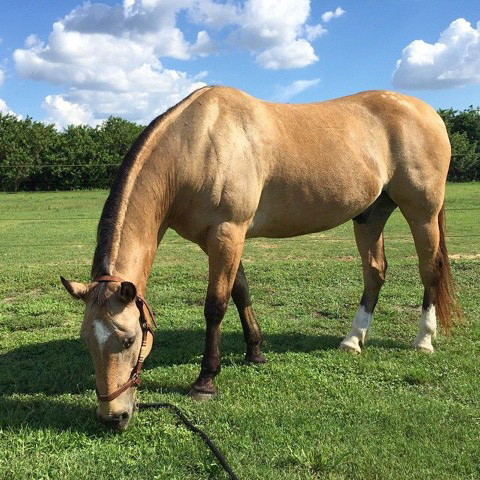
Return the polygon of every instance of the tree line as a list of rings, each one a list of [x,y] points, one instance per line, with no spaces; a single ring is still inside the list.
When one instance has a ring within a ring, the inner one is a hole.
[[[35,121],[30,118],[20,119],[15,116],[0,114],[0,190],[7,191],[70,190],[100,188],[109,188],[118,167],[130,147],[144,127],[117,117],[111,117],[96,128],[84,125],[70,126],[60,133],[54,126]]]
[[[0,191],[71,190],[101,188],[108,188],[118,167],[130,147],[144,127],[121,118],[111,117],[95,128],[85,125],[71,126],[60,132],[54,126],[35,121],[29,117],[21,119],[9,114],[5,115],[0,113]],[[448,179],[456,182],[480,181],[480,108],[472,106],[465,110],[444,109],[438,111],[447,127],[452,146],[452,159]]]

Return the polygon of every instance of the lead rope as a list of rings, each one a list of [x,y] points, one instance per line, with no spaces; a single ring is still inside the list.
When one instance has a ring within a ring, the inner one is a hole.
[[[144,402],[136,404],[139,410],[148,409],[169,409],[181,420],[187,429],[201,437],[201,438],[215,456],[229,476],[231,480],[238,480],[238,478],[230,467],[222,453],[218,449],[216,446],[205,433],[188,420],[178,407],[169,403],[142,403]]]
[[[153,336],[153,329],[146,316],[144,308],[145,306],[152,323],[156,326],[154,315],[149,305],[142,297],[137,295],[135,301],[137,307],[140,313],[140,322],[142,330],[142,346],[140,350],[138,360],[130,379],[124,386],[109,395],[100,395],[97,390],[97,396],[100,401],[111,401],[123,392],[123,388],[127,385],[131,386],[140,384],[139,374],[146,356],[142,354],[146,346],[146,335],[148,330]],[[231,480],[239,480],[228,464],[223,455],[216,446],[205,433],[188,420],[178,407],[169,403],[137,403],[138,409],[168,409],[174,412],[181,421],[183,422],[187,429],[200,436],[218,460],[221,465],[228,474]],[[117,282],[122,283],[126,281],[119,277],[108,275],[102,275],[92,280],[95,282]]]

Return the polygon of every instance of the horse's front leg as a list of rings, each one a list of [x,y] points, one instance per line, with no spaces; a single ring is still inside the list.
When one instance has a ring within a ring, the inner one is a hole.
[[[232,293],[232,298],[237,308],[241,321],[244,334],[244,338],[247,346],[245,361],[253,363],[265,363],[266,360],[261,351],[262,338],[260,328],[258,324],[253,310],[249,293],[249,288],[241,261],[240,263],[233,286]]]
[[[205,304],[206,334],[205,347],[200,374],[190,390],[189,395],[196,399],[201,400],[210,398],[216,391],[213,381],[215,377],[221,370],[220,346],[221,323],[226,312],[229,300],[240,261],[245,237],[245,227],[226,222],[209,229],[207,241],[207,247],[209,262],[209,280]]]

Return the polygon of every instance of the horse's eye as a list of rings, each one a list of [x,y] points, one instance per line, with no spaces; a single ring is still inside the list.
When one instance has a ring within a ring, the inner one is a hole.
[[[135,336],[133,334],[132,336],[126,337],[123,341],[123,347],[126,349],[130,348],[133,344],[135,340]]]

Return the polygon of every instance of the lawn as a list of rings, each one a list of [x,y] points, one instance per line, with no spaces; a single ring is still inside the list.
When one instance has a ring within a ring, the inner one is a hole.
[[[151,275],[147,297],[156,313],[158,326],[154,350],[146,362],[140,396],[143,401],[170,401],[181,407],[190,418],[213,438],[241,480],[350,479],[480,479],[480,224],[480,184],[451,184],[447,190],[448,243],[452,266],[465,318],[448,337],[439,332],[434,355],[420,354],[411,349],[420,313],[422,293],[414,247],[403,217],[395,211],[386,227],[387,281],[381,293],[368,344],[361,356],[351,355],[336,348],[349,328],[362,290],[361,269],[350,222],[329,232],[284,240],[258,239],[248,241],[243,260],[257,315],[265,337],[266,366],[243,365],[244,343],[239,320],[232,304],[223,323],[223,369],[217,380],[218,396],[208,403],[195,403],[185,395],[199,370],[204,338],[203,302],[207,276],[207,261],[200,249],[169,231],[160,246]],[[98,219],[107,191],[0,194],[0,479],[136,479],[195,480],[227,478],[208,450],[167,411],[139,412],[123,434],[109,433],[96,421],[93,366],[79,335],[83,304],[72,301],[60,284],[59,275],[79,281],[88,281]]]

